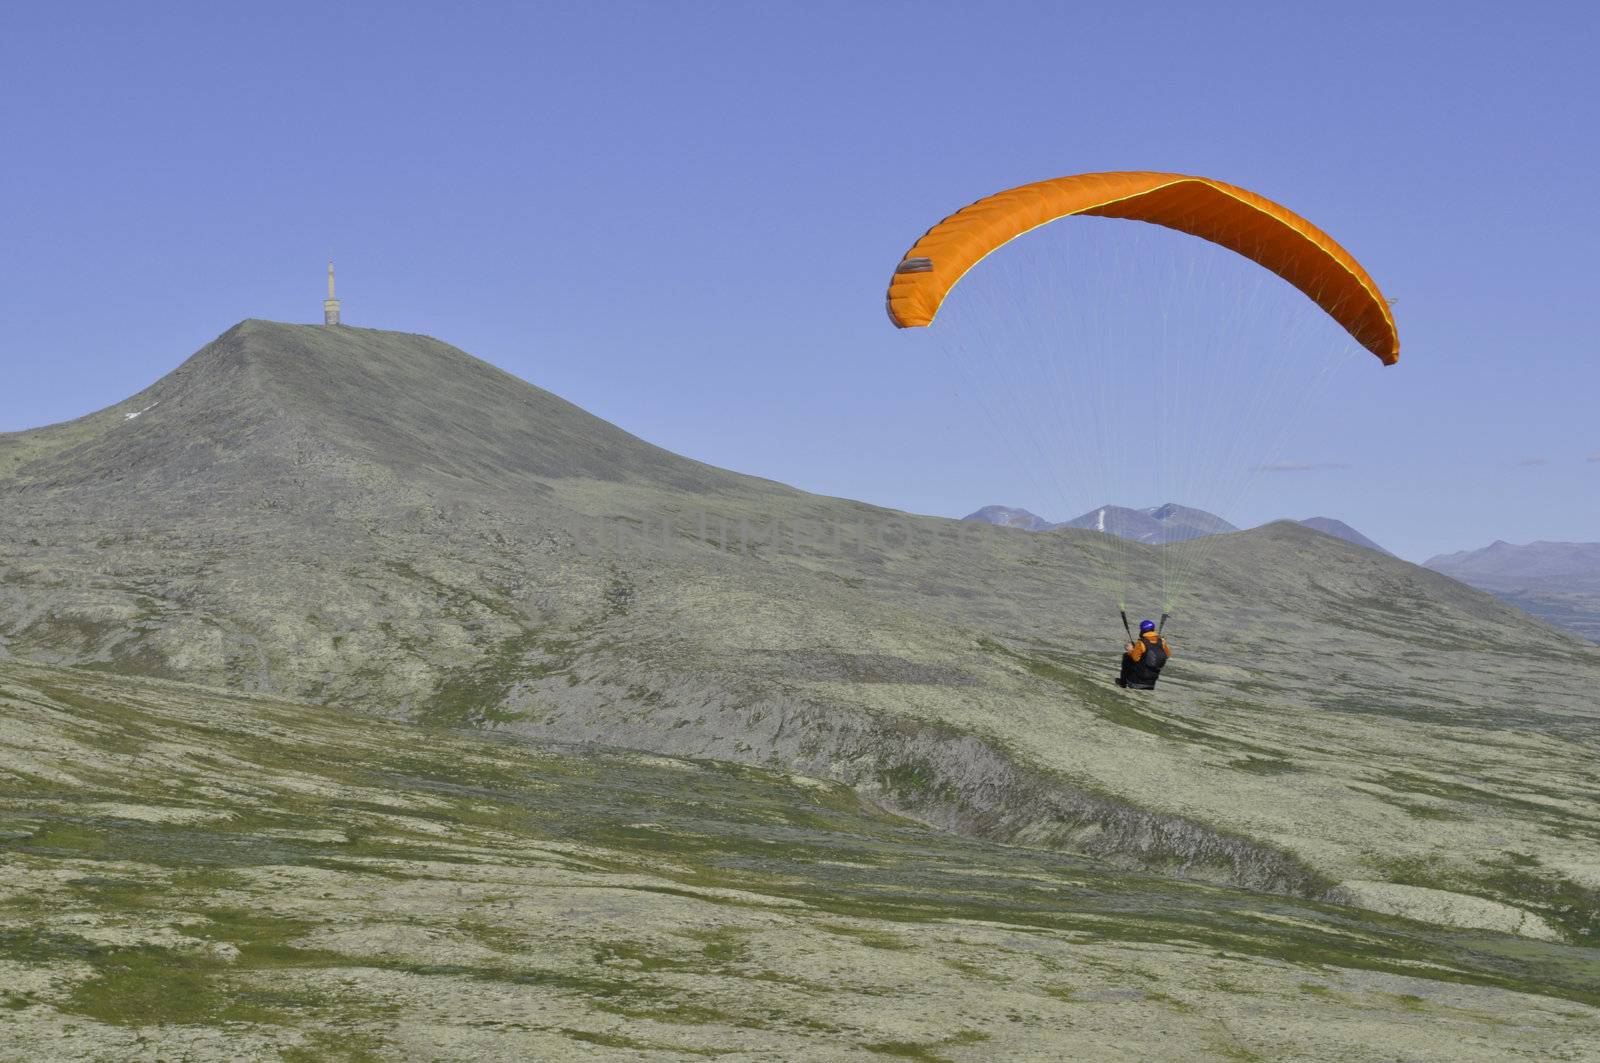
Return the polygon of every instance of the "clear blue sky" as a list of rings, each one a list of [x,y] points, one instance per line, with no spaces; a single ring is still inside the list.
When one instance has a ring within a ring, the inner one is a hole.
[[[1590,4],[959,4],[912,3],[179,4],[7,4],[0,16],[0,370],[0,431],[66,419],[126,398],[242,317],[318,321],[324,257],[335,252],[348,322],[436,334],[677,452],[814,490],[954,516],[988,502],[1041,505],[960,430],[961,402],[883,317],[882,290],[893,263],[927,224],[972,199],[1015,183],[1094,169],[1166,169],[1213,175],[1261,191],[1319,222],[1364,261],[1397,303],[1404,360],[1346,403],[1342,431],[1306,441],[1288,459],[1347,466],[1272,478],[1281,513],[1338,515],[1409,558],[1506,539],[1600,539],[1597,203],[1600,16]]]

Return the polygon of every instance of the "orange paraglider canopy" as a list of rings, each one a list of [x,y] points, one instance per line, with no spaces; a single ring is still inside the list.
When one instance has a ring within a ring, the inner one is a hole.
[[[908,251],[896,270],[887,293],[888,315],[899,328],[929,326],[950,290],[968,271],[991,252],[1028,231],[1071,214],[1142,220],[1193,235],[1233,250],[1284,278],[1316,303],[1361,344],[1388,365],[1398,361],[1399,340],[1389,306],[1365,268],[1327,234],[1292,211],[1247,190],[1207,178],[1155,172],[1111,172],[1078,175],[1024,185],[981,199],[934,226]]]

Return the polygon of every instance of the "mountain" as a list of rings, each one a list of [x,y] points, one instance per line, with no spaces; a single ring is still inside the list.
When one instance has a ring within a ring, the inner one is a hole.
[[[1302,525],[1331,536],[1356,545],[1385,554],[1390,552],[1343,521],[1326,517],[1313,517],[1297,521]]]
[[[1496,595],[1555,626],[1580,634],[1591,641],[1600,642],[1600,543],[1538,542],[1519,546],[1498,541],[1485,548],[1436,556],[1424,562],[1424,566]]]
[[[1099,531],[1146,544],[1160,544],[1177,542],[1239,530],[1221,518],[1199,509],[1168,503],[1161,506],[1143,509],[1133,509],[1117,506],[1103,506],[1057,526]]]
[[[1024,509],[995,505],[982,508],[962,519],[1033,531],[1048,531],[1061,528],[1083,529],[1109,533],[1125,539],[1151,544],[1177,542],[1237,530],[1232,524],[1204,511],[1169,503],[1158,507],[1138,509],[1116,506],[1103,506],[1066,522],[1052,523]]]
[[[1058,526],[1024,509],[991,504],[974,512],[961,519],[968,521],[978,521],[998,526],[1018,528],[1029,531],[1046,531]]]
[[[137,397],[68,423],[0,437],[0,658],[176,690],[171,681],[320,706],[330,718],[359,718],[376,765],[422,733],[498,732],[507,742],[580,743],[742,765],[842,784],[872,806],[968,837],[1070,851],[1127,871],[1138,868],[1458,925],[1581,942],[1600,932],[1600,786],[1592,778],[1600,650],[1441,574],[1284,522],[1210,539],[1167,629],[1178,653],[1156,696],[1133,698],[1110,684],[1120,643],[1119,594],[1142,609],[1170,556],[1202,547],[1181,541],[1159,550],[1067,526],[1040,536],[822,497],[677,457],[435,339],[390,332],[247,321],[229,330]],[[190,748],[89,700],[115,747],[164,765]],[[464,800],[486,781],[468,761],[426,787]],[[1164,506],[1143,515],[1168,529],[1196,527],[1192,513]],[[740,866],[768,859],[759,807]],[[91,774],[71,784],[72,802],[106,802]],[[286,794],[313,765],[278,760]],[[447,822],[477,816],[469,800]],[[676,831],[667,849],[696,844]]]
[[[699,494],[755,482],[658,449],[540,389],[436,340],[421,336],[347,328],[329,330],[248,320],[231,329],[153,386],[118,405],[66,424],[0,436],[0,474],[16,478],[10,494],[71,502],[75,488],[91,488],[96,501],[133,500],[212,511],[220,493],[246,492],[250,505],[281,505],[296,490],[319,480],[361,497],[425,485],[445,494],[538,492],[551,479],[652,483]]]
[[[962,519],[1034,531],[1046,531],[1066,527],[1093,530],[1148,544],[1161,544],[1238,531],[1237,527],[1206,511],[1169,503],[1159,507],[1138,509],[1116,506],[1103,506],[1064,523],[1052,523],[1024,509],[1002,506],[987,506]],[[1386,550],[1342,521],[1325,517],[1314,517],[1295,522],[1325,534],[1387,555]]]

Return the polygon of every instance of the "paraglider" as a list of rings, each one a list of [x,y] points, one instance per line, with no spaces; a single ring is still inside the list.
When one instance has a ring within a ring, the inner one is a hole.
[[[1158,172],[1109,172],[1071,176],[1017,187],[979,200],[934,226],[906,254],[893,274],[887,295],[888,314],[898,328],[930,326],[949,291],[981,260],[1018,236],[1067,216],[1080,215],[1144,221],[1193,235],[1237,252],[1278,274],[1312,299],[1360,343],[1387,364],[1398,362],[1399,339],[1389,306],[1364,268],[1327,234],[1287,208],[1241,188],[1206,178]]]
[[[1282,205],[1233,184],[1185,174],[1133,171],[1082,174],[1027,184],[982,198],[932,226],[902,257],[890,279],[885,305],[894,326],[937,334],[963,382],[1039,489],[1052,484],[1066,507],[1105,502],[1084,492],[1179,488],[1207,494],[1179,499],[1200,509],[1208,498],[1237,500],[1252,472],[1269,466],[1270,448],[1297,424],[1297,411],[1353,342],[1389,366],[1398,362],[1400,343],[1390,305],[1362,263],[1324,231]],[[1167,239],[1154,255],[1130,250],[1125,239],[1096,248],[1088,218],[1136,221],[1189,236],[1235,253],[1249,262],[1231,273],[1214,252],[1194,250],[1191,264],[1176,266],[1181,238]],[[1157,623],[1146,621],[1138,639],[1129,630],[1118,686],[1150,689],[1171,653]],[[1209,548],[1203,539],[1176,549],[1157,539],[1163,623],[1187,574],[1205,562]],[[1153,567],[1150,555],[1120,540],[1106,548],[1115,556],[1124,624],[1128,589]],[[953,327],[939,316],[973,271],[988,275],[964,303]],[[1162,437],[1130,460],[1125,439]],[[1055,244],[1026,235],[1047,227],[1063,233]],[[1282,299],[1273,274],[1306,297]],[[1318,313],[1337,330],[1308,320]],[[991,256],[999,265],[978,269]]]
[[[1138,639],[1133,639],[1130,631],[1130,642],[1125,646],[1120,674],[1116,680],[1117,686],[1130,689],[1154,689],[1163,668],[1172,655],[1171,648],[1163,637],[1157,623],[1147,619],[1140,622]],[[1124,614],[1125,627],[1127,622]]]

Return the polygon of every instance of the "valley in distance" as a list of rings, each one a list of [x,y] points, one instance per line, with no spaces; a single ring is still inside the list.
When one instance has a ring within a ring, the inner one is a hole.
[[[23,1059],[1049,1059],[1587,1059],[1600,1033],[1600,659],[1586,590],[1564,575],[1572,550],[1432,559],[1426,568],[1292,520],[1238,532],[1200,510],[1104,508],[1042,533],[1010,519],[951,521],[811,494],[670,454],[443,342],[402,332],[244,321],[140,393],[81,419],[0,438],[0,1054]],[[1203,546],[1173,665],[1156,698],[1116,690],[1111,551],[1150,571]],[[868,528],[843,544],[785,528]]]

